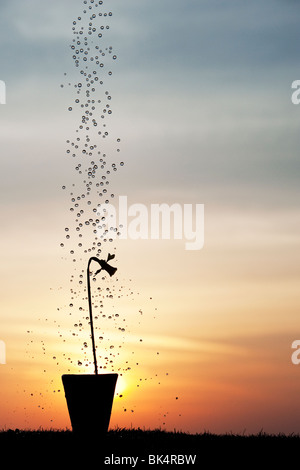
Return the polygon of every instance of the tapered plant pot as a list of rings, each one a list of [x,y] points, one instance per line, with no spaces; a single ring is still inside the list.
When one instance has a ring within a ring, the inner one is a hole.
[[[62,380],[65,392],[66,400],[73,431],[77,433],[82,433],[105,434],[108,430],[118,374],[101,374],[85,375],[67,374],[62,376]]]

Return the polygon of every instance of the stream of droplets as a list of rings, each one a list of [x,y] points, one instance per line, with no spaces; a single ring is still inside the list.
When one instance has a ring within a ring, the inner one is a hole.
[[[74,318],[72,336],[81,336],[84,329],[89,330],[89,315],[87,303],[86,278],[86,268],[89,257],[94,256],[106,259],[109,251],[114,253],[113,241],[117,227],[107,228],[106,221],[100,216],[98,207],[111,203],[115,196],[111,189],[111,177],[123,164],[117,157],[120,151],[120,137],[114,138],[107,121],[112,113],[112,98],[109,88],[109,80],[113,73],[112,69],[117,56],[106,40],[112,15],[111,11],[106,11],[102,1],[84,1],[83,15],[73,21],[73,41],[71,45],[72,56],[77,73],[75,83],[66,83],[74,88],[75,98],[68,108],[79,121],[74,137],[67,140],[67,155],[74,159],[76,175],[70,194],[70,211],[74,218],[71,224],[65,227],[65,238],[60,245],[72,258],[74,266],[70,281],[71,285],[71,296],[69,306],[70,315]],[[116,295],[120,298],[125,287],[119,285],[119,278],[108,279],[108,275],[96,277],[92,276],[92,281],[95,339],[104,355],[96,354],[100,369],[110,368],[114,371],[116,357],[121,346],[117,347],[105,333],[113,329],[122,334],[126,332],[126,323],[119,313],[116,313],[113,301]],[[89,366],[91,362],[91,348],[90,341],[84,340],[81,346],[83,353],[77,361],[78,366]],[[96,324],[101,318],[101,327]],[[63,185],[64,190],[69,189]]]
[[[78,119],[73,137],[67,140],[66,154],[74,163],[74,173],[70,189],[67,184],[62,187],[69,200],[70,218],[60,245],[63,252],[63,259],[71,262],[70,291],[70,300],[68,304],[58,307],[59,318],[67,318],[70,328],[62,326],[62,322],[53,319],[53,326],[65,347],[58,347],[52,358],[63,373],[93,372],[93,365],[86,280],[86,271],[89,258],[93,255],[105,260],[109,252],[115,255],[116,249],[113,243],[120,228],[107,226],[108,221],[99,216],[98,206],[112,203],[115,195],[110,186],[114,173],[125,164],[120,159],[120,140],[109,127],[109,119],[113,112],[112,101],[109,84],[117,58],[112,46],[107,43],[106,37],[109,33],[112,11],[106,11],[104,1],[84,0],[82,15],[77,17],[72,26],[73,38],[71,49],[76,72],[76,79],[69,80],[66,72],[61,87],[72,91],[73,99],[68,108],[72,118]],[[136,329],[140,324],[145,309],[136,304],[134,315],[123,314],[117,303],[125,298],[126,302],[135,301],[140,302],[139,294],[133,291],[128,281],[118,271],[111,279],[108,274],[93,276],[91,281],[95,338],[97,350],[98,371],[116,372],[121,376],[125,373],[142,365],[137,358],[143,340]],[[148,376],[141,373],[137,379],[136,387],[142,386],[144,382],[153,380],[160,384],[159,375]],[[151,299],[146,299],[146,311],[156,319],[156,312]],[[127,344],[126,335],[132,333],[136,343]],[[45,342],[41,341],[43,355],[48,354]],[[153,351],[155,364],[159,355],[159,351]],[[126,342],[127,348],[120,357],[120,351]],[[117,267],[117,257],[109,263]],[[124,411],[135,411],[128,409],[124,403]],[[52,392],[61,392],[60,387]],[[167,414],[162,414],[164,422]],[[73,350],[78,351],[75,358]],[[93,269],[99,269],[97,264]]]

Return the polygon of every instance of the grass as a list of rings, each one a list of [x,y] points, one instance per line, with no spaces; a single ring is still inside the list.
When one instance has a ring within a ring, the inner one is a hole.
[[[295,459],[300,453],[300,435],[272,435],[261,432],[255,435],[239,435],[231,434],[217,435],[209,433],[195,434],[190,434],[179,432],[166,432],[161,430],[121,429],[110,430],[105,436],[90,436],[87,432],[82,435],[75,435],[71,431],[49,430],[24,431],[20,430],[6,430],[0,431],[0,452],[2,456],[6,453],[20,459],[23,465],[28,457],[31,466],[34,462],[34,458],[41,454],[46,458],[46,462],[60,462],[63,468],[63,460],[70,466],[70,460],[78,466],[79,462],[83,464],[92,463],[95,457],[98,465],[92,465],[96,468],[112,468],[104,463],[104,459],[112,456],[134,456],[140,459],[135,468],[152,468],[158,465],[147,465],[148,455],[197,455],[197,463],[193,468],[201,468],[200,463],[209,462],[212,469],[221,464],[230,463],[232,468],[243,468],[251,464],[258,468],[269,468],[271,464],[278,463],[284,460],[284,468],[287,468],[288,461],[295,463]],[[118,468],[129,468],[133,466],[128,463],[118,465]],[[42,468],[40,460],[38,466]],[[166,461],[164,465],[170,465]],[[141,462],[142,458],[146,462]]]

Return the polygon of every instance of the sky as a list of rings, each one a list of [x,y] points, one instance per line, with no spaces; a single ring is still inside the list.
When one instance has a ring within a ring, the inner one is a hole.
[[[86,181],[92,181],[91,202],[94,207],[103,175],[107,175],[110,202],[126,195],[130,204],[204,204],[204,247],[196,251],[185,250],[184,240],[118,240],[101,243],[103,257],[111,250],[117,257],[110,263],[118,268],[116,278],[99,277],[92,283],[94,312],[102,311],[96,318],[98,363],[120,373],[110,426],[173,429],[194,432],[299,433],[300,366],[292,363],[292,342],[299,338],[299,147],[300,107],[291,103],[292,81],[300,79],[299,26],[300,7],[297,1],[179,0],[104,0],[103,5],[83,13],[92,4],[77,0],[42,2],[35,0],[2,0],[0,8],[0,79],[6,83],[6,105],[0,105],[1,179],[1,293],[0,338],[6,345],[6,364],[0,364],[0,428],[70,428],[61,379],[64,373],[94,373],[88,323],[85,272],[89,256],[97,248],[91,225],[77,232],[72,199],[86,193]],[[80,68],[75,67],[71,45],[81,24],[87,28],[91,12],[113,12],[102,24],[108,26],[98,44],[105,51],[102,88],[96,88],[96,96],[109,105],[113,112],[100,121],[101,126],[77,133],[81,112],[76,104]],[[107,161],[97,169],[94,181],[86,175],[90,157],[71,156],[78,135],[82,146],[87,134]],[[89,213],[85,198],[80,197],[77,208]],[[110,133],[105,141],[103,122]]]

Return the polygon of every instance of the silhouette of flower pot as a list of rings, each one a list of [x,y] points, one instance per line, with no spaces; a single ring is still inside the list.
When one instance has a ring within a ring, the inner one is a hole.
[[[114,395],[118,374],[88,375],[73,374],[67,374],[62,376],[62,380],[65,392],[66,400],[73,431],[77,433],[82,433],[103,434],[107,432],[109,425]]]
[[[92,300],[90,285],[90,265],[92,261],[97,262],[100,266],[95,276],[103,269],[111,276],[115,273],[117,269],[110,266],[107,262],[115,257],[109,254],[107,260],[100,260],[94,256],[89,259],[87,270],[87,282],[91,335],[95,375],[85,374],[66,374],[62,376],[62,380],[68,409],[73,431],[83,433],[93,433],[102,434],[107,432],[109,424],[111,413],[115,389],[118,374],[103,374],[99,375],[98,372],[94,334],[92,310]]]

